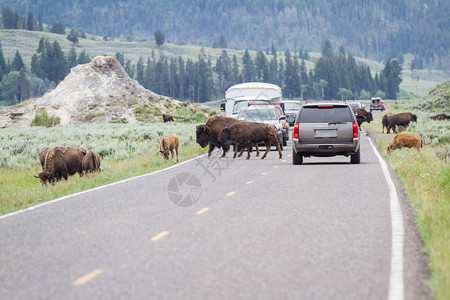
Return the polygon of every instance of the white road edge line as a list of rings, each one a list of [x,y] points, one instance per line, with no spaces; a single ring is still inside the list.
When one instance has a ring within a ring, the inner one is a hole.
[[[82,191],[72,194],[64,196],[38,204],[13,212],[0,216],[0,220],[5,218],[10,217],[44,206],[64,200],[73,197],[94,191],[104,188],[119,184],[133,180],[148,176],[151,176],[171,169],[180,166],[207,155],[207,153],[196,157],[176,164],[160,170],[145,174],[129,178],[90,189]]]
[[[371,138],[369,137],[369,141],[379,161],[388,186],[390,191],[390,206],[392,230],[392,241],[391,264],[389,286],[389,291],[388,300],[403,300],[404,298],[403,264],[404,228],[402,212],[396,189],[393,181],[392,180],[386,163],[379,153],[377,149],[374,145]]]

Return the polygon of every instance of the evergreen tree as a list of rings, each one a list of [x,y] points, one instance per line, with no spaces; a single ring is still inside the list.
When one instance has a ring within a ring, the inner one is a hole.
[[[220,35],[219,42],[219,47],[222,48],[227,48],[227,43],[225,37],[222,35]]]
[[[236,55],[233,55],[232,62],[232,84],[242,83],[243,81],[243,79],[242,81],[239,74],[239,70],[238,63]]]
[[[247,48],[246,50],[243,57],[243,64],[242,75],[244,82],[251,82],[255,80],[255,70],[253,61],[249,53],[248,49]]]
[[[396,60],[388,59],[383,70],[382,70],[380,74],[381,80],[385,83],[383,91],[385,92],[388,99],[397,99],[397,94],[399,91],[399,86],[402,81],[402,76],[401,78],[402,71],[401,67]]]
[[[143,58],[144,57],[140,56],[136,65],[136,80],[142,85],[144,85],[145,80],[144,73],[145,69],[144,65]]]
[[[28,13],[27,22],[27,30],[34,31],[36,31],[38,29],[38,25],[36,20],[31,12]]]
[[[76,51],[74,46],[73,45],[69,51],[67,59],[68,67],[70,69],[74,67],[78,64],[77,60],[77,56]]]
[[[5,62],[2,48],[1,43],[1,39],[0,41],[0,83],[2,80],[3,76],[7,74],[6,62]]]
[[[329,56],[334,56],[334,53],[332,45],[330,40],[327,39],[322,43],[321,52],[322,57]]]
[[[299,86],[298,75],[295,69],[291,56],[289,49],[285,51],[285,82],[283,88],[283,92],[285,96],[285,97],[292,98],[296,96],[296,90]]]
[[[179,89],[178,87],[179,93],[179,99],[187,99],[188,92],[187,89],[189,84],[189,80],[186,72],[185,63],[182,57],[180,55],[178,59],[179,75]]]
[[[42,15],[41,12],[39,12],[38,17],[38,21],[37,26],[38,24],[38,29],[36,30],[40,31],[44,31],[42,19]]]
[[[260,52],[259,50],[255,59],[255,66],[256,80],[259,81],[263,82],[267,82],[269,78],[269,70],[268,61],[264,53],[260,50]]]
[[[10,6],[6,6],[2,8],[2,17],[1,17],[4,29],[18,29],[20,19],[18,14],[12,11],[9,7]]]
[[[269,71],[268,82],[271,83],[278,85],[281,85],[279,81],[278,72],[278,64],[276,51],[271,51],[274,53],[269,65]]]
[[[165,40],[163,33],[159,30],[158,30],[154,32],[154,38],[157,46],[160,47],[164,44]]]
[[[18,84],[19,94],[17,95],[18,97],[18,101],[19,103],[22,102],[30,97],[30,88],[29,83],[24,69],[23,67],[20,71],[19,75]]]
[[[210,100],[210,84],[209,80],[210,76],[209,77],[210,72],[208,68],[208,65],[203,56],[204,55],[200,55],[197,63],[198,65],[198,90],[197,101],[200,102],[205,102]]]
[[[80,54],[78,58],[78,64],[82,64],[89,63],[91,60],[85,51],[84,49]]]
[[[31,73],[42,79],[45,78],[45,73],[42,68],[39,56],[35,53],[36,54],[33,54],[31,61]]]
[[[72,28],[67,36],[67,40],[71,41],[74,44],[78,44],[79,42],[76,32],[73,28]]]
[[[59,21],[52,24],[50,30],[51,33],[60,34],[65,34],[65,29],[61,22],[60,23]]]
[[[14,71],[20,71],[25,68],[25,66],[23,62],[22,58],[18,50],[16,50],[15,56],[11,66],[11,70]]]

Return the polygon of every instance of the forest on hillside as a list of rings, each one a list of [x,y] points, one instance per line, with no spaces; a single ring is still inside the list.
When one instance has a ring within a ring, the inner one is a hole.
[[[333,51],[330,40],[326,40],[322,46],[322,54],[316,63],[314,69],[307,70],[304,57],[306,52],[297,53],[286,50],[283,59],[278,57],[276,49],[272,47],[270,59],[260,50],[253,58],[247,49],[240,62],[235,55],[229,56],[226,50],[214,62],[202,51],[197,60],[165,57],[163,50],[157,54],[153,51],[149,57],[140,57],[136,64],[132,64],[123,52],[114,54],[130,77],[134,78],[144,87],[156,93],[182,100],[188,100],[192,102],[204,102],[223,98],[225,90],[237,83],[256,81],[274,83],[283,88],[283,95],[287,98],[316,99],[367,99],[374,95],[396,100],[402,78],[402,69],[396,60],[387,60],[385,67],[379,74],[372,75],[369,67],[364,64],[357,64],[353,56],[346,53],[342,46],[337,54]],[[18,104],[30,98],[39,97],[62,81],[73,66],[90,62],[90,58],[84,50],[78,55],[75,47],[71,48],[67,54],[63,52],[58,42],[41,38],[30,63],[25,63],[17,49],[13,60],[5,60],[0,42],[0,105],[13,105]]]
[[[446,69],[450,68],[450,1],[446,0],[303,0],[230,0],[226,1],[212,0],[130,0],[62,1],[0,0],[0,7],[8,6],[25,20],[28,13],[42,16],[43,23],[52,24],[59,21],[64,26],[70,28],[83,28],[86,32],[103,36],[123,37],[129,39],[152,39],[155,31],[161,30],[168,41],[181,44],[186,43],[207,46],[220,46],[224,48],[263,50],[269,49],[273,42],[279,50],[301,51],[299,50],[319,51],[322,42],[328,38],[336,45],[341,45],[355,56],[364,57],[383,62],[388,58],[395,58],[402,64],[403,54],[410,53],[414,55],[417,68]]]

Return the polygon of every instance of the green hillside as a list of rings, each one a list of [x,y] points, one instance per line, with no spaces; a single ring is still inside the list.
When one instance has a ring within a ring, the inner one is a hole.
[[[145,60],[153,54],[158,58],[161,52],[166,57],[175,57],[182,56],[185,60],[189,59],[196,60],[203,50],[207,57],[214,63],[224,49],[204,47],[193,45],[178,45],[167,42],[159,49],[153,40],[128,42],[119,38],[104,41],[103,37],[87,34],[87,39],[80,38],[78,43],[75,48],[79,55],[84,49],[91,59],[99,55],[109,55],[114,56],[118,53],[123,53],[126,60],[130,60],[134,64],[136,64],[140,56]],[[41,38],[49,39],[51,42],[57,41],[66,55],[72,47],[72,43],[66,39],[66,35],[55,34],[47,32],[41,32],[22,30],[12,30],[0,29],[0,39],[4,56],[6,61],[12,61],[17,50],[19,51],[26,66],[29,68],[32,56],[37,50]],[[414,77],[410,76],[410,71],[404,67],[403,81],[400,88],[408,92],[421,96],[425,95],[438,84],[450,78],[448,74],[446,74],[442,71],[415,70]],[[378,73],[383,69],[384,65],[380,63],[367,59],[355,57],[356,61],[363,63],[370,67],[372,74]],[[316,52],[309,52],[310,60],[305,62],[308,70],[314,67],[314,62],[320,58],[320,53]],[[244,50],[226,49],[230,57],[236,55],[239,64],[241,64]],[[278,50],[278,59],[284,59],[284,52]],[[250,55],[254,58],[256,57],[256,51],[250,51]],[[272,59],[272,55],[267,54],[268,59]]]

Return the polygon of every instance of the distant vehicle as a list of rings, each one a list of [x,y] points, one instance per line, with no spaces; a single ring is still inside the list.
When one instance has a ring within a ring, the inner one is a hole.
[[[225,98],[221,104],[221,111],[225,113],[225,116],[236,118],[242,108],[250,105],[251,104],[276,104],[282,106],[282,92],[280,87],[274,84],[259,82],[250,82],[233,85],[226,91]]]
[[[277,104],[253,104],[250,106],[271,106],[276,108],[277,114],[279,121],[282,125],[283,130],[282,143],[283,146],[287,146],[287,140],[289,140],[290,128],[290,126],[286,119],[286,116],[281,106]]]
[[[370,108],[370,112],[372,112],[372,110],[379,110],[384,111],[385,109],[384,105],[384,101],[379,97],[373,97],[372,99],[371,97]]]
[[[290,101],[292,100],[287,101],[283,100],[284,105],[284,109],[286,117],[286,119],[290,126],[293,126],[295,122],[295,119],[301,107],[301,105],[300,101]]]
[[[359,129],[355,115],[349,105],[345,103],[316,103],[312,104],[304,104],[301,109],[295,121],[293,133],[293,164],[298,165],[303,163],[303,157],[317,156],[320,157],[327,157],[339,155],[350,156],[350,163],[355,164],[360,164],[360,134]]]
[[[363,103],[359,101],[355,101],[351,102],[348,102],[348,103],[352,109],[355,108],[365,108],[365,107],[364,103]]]
[[[270,105],[256,105],[254,106],[250,106],[242,108],[239,113],[237,119],[240,120],[244,120],[254,122],[259,122],[274,125],[277,129],[278,140],[280,144],[281,150],[283,150],[283,127],[280,121],[286,117],[282,116],[280,119],[279,113],[275,107]]]

